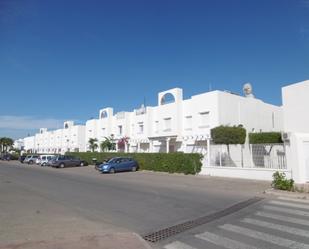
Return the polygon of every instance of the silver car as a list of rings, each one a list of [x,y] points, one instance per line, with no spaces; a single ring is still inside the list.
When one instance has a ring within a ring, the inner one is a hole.
[[[38,155],[27,155],[23,162],[24,163],[30,164],[34,164],[39,157]]]

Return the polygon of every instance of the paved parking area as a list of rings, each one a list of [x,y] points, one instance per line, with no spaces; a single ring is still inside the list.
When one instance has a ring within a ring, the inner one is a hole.
[[[0,245],[36,241],[50,241],[64,239],[76,239],[86,236],[98,236],[104,234],[133,232],[142,235],[217,211],[260,194],[269,187],[269,182],[251,181],[198,176],[186,176],[178,174],[172,174],[149,172],[130,172],[111,175],[98,173],[92,166],[76,168],[57,169],[32,165],[24,165],[17,162],[0,162]]]

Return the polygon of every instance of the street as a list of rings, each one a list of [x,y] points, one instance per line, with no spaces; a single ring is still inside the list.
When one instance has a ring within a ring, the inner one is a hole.
[[[199,176],[187,176],[176,174],[157,173],[141,171],[113,174],[99,174],[92,166],[86,167],[58,169],[21,164],[17,162],[6,162],[0,161],[0,245],[19,243],[27,241],[51,241],[66,238],[72,239],[87,235],[96,235],[121,232],[134,232],[142,236],[156,232],[156,231],[212,214],[228,208],[238,203],[242,203],[259,195],[269,187],[269,182],[249,181]],[[241,234],[252,230],[240,230],[236,232],[235,228],[244,229],[238,224],[244,224],[250,227],[256,220],[257,213],[266,222],[265,214],[272,215],[274,211],[264,210],[265,206],[281,208],[279,203],[266,204],[276,200],[262,199],[237,209],[230,213],[217,218],[212,221],[174,235],[154,243],[149,242],[153,248],[205,248],[203,243],[207,243],[207,248],[218,248],[226,244],[210,243],[233,230],[233,235],[229,234],[229,238],[238,241]],[[308,214],[301,205],[300,212],[308,219]],[[303,231],[306,224],[295,224]],[[252,237],[246,237],[245,242],[252,241]],[[309,243],[307,239],[302,239],[302,243]],[[178,243],[188,244],[189,247],[182,246]],[[288,214],[294,218],[297,214]],[[309,248],[307,247],[288,247],[292,248]],[[291,242],[296,235],[291,235]],[[300,208],[296,205],[289,208]],[[258,223],[262,226],[268,223]],[[240,246],[232,248],[245,248]]]

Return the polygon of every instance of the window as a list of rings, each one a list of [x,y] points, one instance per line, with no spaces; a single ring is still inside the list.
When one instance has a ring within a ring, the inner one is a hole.
[[[207,111],[209,112],[200,112],[200,123],[199,127],[202,128],[209,127],[209,113],[211,112]]]
[[[186,116],[185,119],[185,130],[192,130],[192,116]]]
[[[171,120],[173,119],[169,118],[165,118],[164,121],[164,131],[171,131]]]
[[[122,127],[123,129],[122,125],[119,125],[118,128],[118,134],[121,135],[122,135]]]
[[[159,121],[155,121],[155,125],[154,129],[155,133],[158,133],[159,131]]]
[[[138,132],[139,134],[143,134],[144,130],[144,126],[143,122],[139,122],[138,125],[138,130],[139,128]]]

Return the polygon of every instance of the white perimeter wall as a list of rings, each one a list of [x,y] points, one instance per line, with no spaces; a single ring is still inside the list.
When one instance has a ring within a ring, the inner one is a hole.
[[[284,113],[284,128],[285,132],[309,133],[309,80],[290,85],[282,88],[282,93]]]

